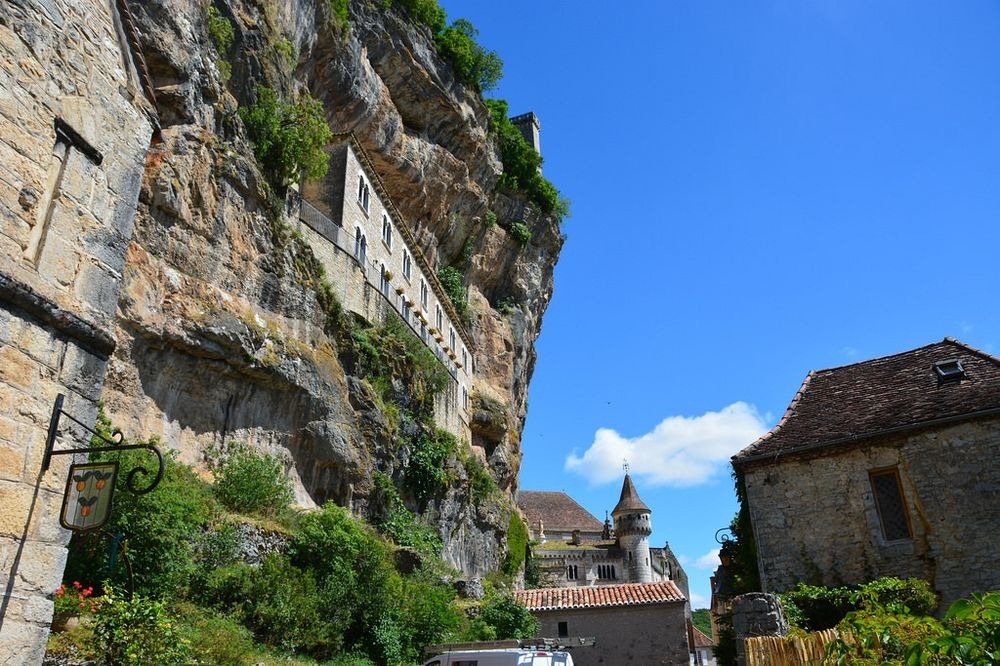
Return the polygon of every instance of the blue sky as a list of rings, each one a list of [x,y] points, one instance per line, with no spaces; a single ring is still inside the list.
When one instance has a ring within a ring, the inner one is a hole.
[[[540,117],[544,172],[573,203],[552,301],[544,320],[523,443],[522,489],[566,490],[600,519],[617,501],[625,452],[640,493],[653,510],[653,546],[667,541],[686,562],[695,607],[706,605],[715,529],[726,526],[736,509],[727,459],[779,419],[807,372],[901,351],[951,336],[988,351],[1000,352],[1000,318],[996,302],[1000,212],[1000,3],[831,0],[637,2],[624,5],[588,1],[508,0],[502,3],[445,1],[449,19],[469,18],[480,31],[480,43],[500,53],[506,76],[492,96],[508,99],[513,114],[532,110]]]

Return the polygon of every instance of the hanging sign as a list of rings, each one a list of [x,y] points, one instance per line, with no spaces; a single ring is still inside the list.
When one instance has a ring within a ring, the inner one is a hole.
[[[71,464],[60,519],[61,525],[65,528],[78,531],[84,531],[98,528],[104,525],[110,514],[118,469],[118,462],[103,462],[99,463]]]
[[[164,461],[161,451],[151,444],[125,444],[123,434],[117,430],[112,433],[113,440],[98,433],[63,410],[64,395],[58,394],[56,399],[50,423],[45,455],[42,466],[42,473],[48,470],[52,455],[102,453],[142,449],[156,455],[158,467],[151,482],[145,486],[137,485],[137,477],[154,474],[140,465],[129,470],[125,480],[126,489],[135,494],[144,494],[153,490],[161,480],[164,472]],[[65,528],[76,531],[85,531],[101,528],[110,517],[119,464],[115,461],[71,463],[59,522]],[[54,450],[60,420],[63,415],[109,445],[58,450]]]

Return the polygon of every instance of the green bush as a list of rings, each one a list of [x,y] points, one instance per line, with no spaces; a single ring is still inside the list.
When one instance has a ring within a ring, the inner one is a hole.
[[[523,563],[527,554],[529,536],[527,527],[516,511],[511,514],[508,525],[507,542],[507,552],[502,567],[502,571],[509,576],[515,576]]]
[[[439,280],[454,306],[456,311],[461,318],[463,322],[467,322],[469,318],[469,310],[467,294],[464,284],[464,280],[461,272],[456,268],[450,266],[446,266],[439,269],[438,274]]]
[[[394,4],[404,10],[409,16],[413,22],[428,27],[435,36],[445,28],[446,20],[446,12],[440,6],[436,0],[395,0]]]
[[[249,666],[258,662],[254,657],[255,648],[252,633],[235,619],[210,610],[200,608],[194,604],[183,602],[175,605],[175,610],[181,633],[190,646],[191,655],[201,664],[211,664],[219,666]]]
[[[280,460],[274,455],[260,453],[245,445],[237,444],[225,453],[214,469],[215,479],[213,491],[223,505],[233,511],[270,517],[274,517],[287,508],[294,498],[292,487]]]
[[[189,664],[190,651],[186,641],[182,640],[173,622],[167,613],[164,604],[137,595],[131,600],[127,600],[110,587],[106,587],[97,613],[94,619],[94,640],[101,648],[107,663],[116,665],[141,666],[149,664]]]
[[[330,9],[334,20],[342,31],[346,31],[350,27],[348,8],[349,4],[349,0],[328,0]]]
[[[432,572],[422,569],[403,579],[403,587],[401,617],[405,633],[404,644],[404,656],[408,661],[419,663],[425,658],[420,651],[424,646],[460,639],[459,633],[464,623],[464,614],[455,604],[456,594],[451,586],[442,584]]]
[[[484,100],[491,113],[491,130],[497,142],[504,171],[499,182],[500,186],[523,192],[546,213],[554,213],[562,217],[569,216],[569,203],[561,197],[558,191],[539,171],[542,161],[541,157],[509,119],[509,108],[506,100],[496,99]]]
[[[457,442],[452,434],[438,428],[433,434],[422,434],[415,441],[405,473],[405,483],[418,501],[424,503],[439,493],[447,487],[449,477],[446,465],[450,457],[457,450]]]
[[[280,100],[276,92],[270,88],[257,87],[257,104],[240,108],[239,114],[245,125],[253,144],[255,156],[277,187],[284,187],[299,180],[303,176],[308,179],[318,179],[325,175],[328,169],[328,157],[324,149],[333,136],[326,120],[322,103],[306,93],[293,103]]]
[[[856,608],[856,604],[852,599],[853,590],[845,587],[832,588],[821,586],[813,586],[800,582],[792,590],[780,595],[782,605],[789,620],[792,624],[808,631],[818,631],[831,628],[837,625],[847,613]]]
[[[386,507],[385,512],[377,521],[377,527],[397,545],[415,548],[422,552],[434,554],[440,553],[442,546],[440,535],[434,527],[418,523],[415,515],[407,509],[391,478],[384,474],[376,472],[374,476],[376,489]]]
[[[511,224],[510,229],[510,233],[517,241],[523,245],[527,244],[531,240],[533,235],[530,229],[522,221],[518,221]]]
[[[492,211],[488,211],[485,216],[485,222],[487,229],[491,229],[495,226],[497,222],[497,218],[496,214]]]
[[[504,594],[495,593],[488,596],[482,607],[479,619],[492,631],[494,637],[483,640],[521,639],[534,637],[538,630],[538,622],[526,607],[516,602],[512,596]]]
[[[503,62],[495,51],[485,49],[475,41],[479,33],[469,20],[460,18],[436,35],[435,40],[439,53],[451,63],[458,79],[480,91],[494,89],[502,78]]]
[[[853,598],[860,607],[872,609],[883,608],[893,611],[910,613],[914,615],[929,615],[937,608],[938,600],[927,581],[917,578],[901,579],[893,577],[883,577],[862,585]]]
[[[1000,591],[981,594],[975,594],[969,599],[959,600],[952,604],[943,620],[943,630],[940,635],[932,639],[913,643],[907,649],[906,664],[950,663],[983,665],[1000,663]]]
[[[228,81],[231,77],[232,69],[231,65],[225,57],[231,49],[234,39],[234,31],[233,26],[229,19],[221,15],[214,5],[209,5],[207,12],[207,29],[211,40],[221,58],[216,64],[218,68],[223,81]]]

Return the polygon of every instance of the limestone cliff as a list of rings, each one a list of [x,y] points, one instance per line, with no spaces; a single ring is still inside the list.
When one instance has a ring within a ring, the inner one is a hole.
[[[157,434],[189,463],[203,464],[206,450],[239,440],[286,457],[301,505],[334,500],[364,515],[374,510],[373,474],[378,471],[399,482],[410,451],[399,445],[371,388],[357,377],[337,340],[324,330],[324,313],[301,267],[309,264],[309,248],[284,233],[237,111],[264,84],[288,96],[307,90],[323,102],[331,129],[356,133],[432,266],[456,265],[465,275],[473,315],[469,328],[477,360],[471,445],[503,491],[489,501],[474,503],[465,470],[453,459],[452,484],[425,505],[403,497],[441,530],[447,560],[471,576],[494,570],[502,559],[520,458],[519,441],[535,354],[533,346],[552,290],[552,273],[562,242],[556,217],[540,215],[517,194],[496,191],[502,165],[489,133],[489,113],[478,94],[455,81],[449,65],[438,57],[430,33],[377,3],[350,1],[348,25],[336,20],[326,0],[219,0],[212,6],[235,27],[234,46],[220,55],[206,31],[206,4],[192,0],[145,0],[131,2],[157,99],[161,133],[146,162],[133,242],[129,247],[118,308],[117,345],[104,393],[109,413],[130,433]],[[532,241],[521,245],[504,230],[514,220],[523,220],[532,230]],[[223,81],[221,59],[231,63],[232,77]]]

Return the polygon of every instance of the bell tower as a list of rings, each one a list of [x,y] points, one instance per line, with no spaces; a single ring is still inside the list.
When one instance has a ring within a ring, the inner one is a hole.
[[[626,471],[619,502],[612,512],[619,546],[623,552],[628,582],[640,582],[644,583],[653,581],[649,544],[649,538],[651,534],[651,511],[639,497],[630,476]]]

